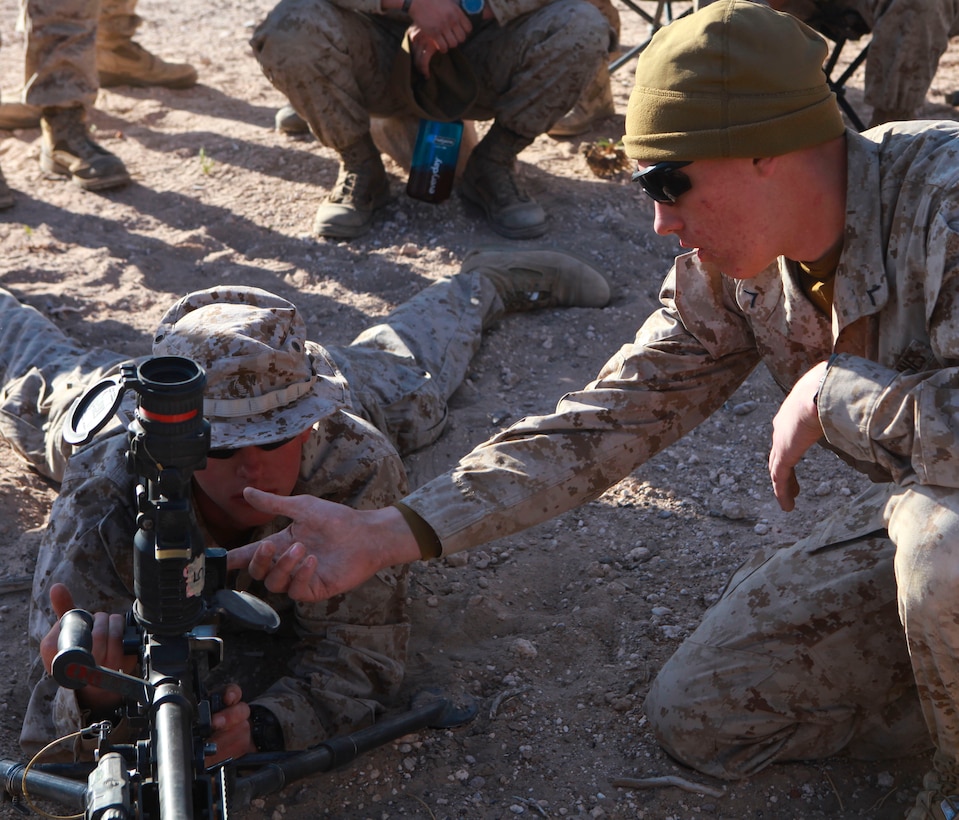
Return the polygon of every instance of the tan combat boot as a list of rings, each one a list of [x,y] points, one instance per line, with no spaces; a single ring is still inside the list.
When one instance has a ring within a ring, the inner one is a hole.
[[[959,774],[956,763],[949,761],[942,753],[936,752],[933,763],[935,768],[926,774],[923,781],[923,788],[918,795],[914,806],[906,815],[906,820],[952,820],[959,817]]]
[[[522,239],[540,236],[547,231],[546,215],[541,206],[520,187],[515,177],[514,166],[517,154],[533,142],[532,138],[520,136],[494,122],[489,131],[472,152],[461,179],[461,193],[464,198],[483,209],[493,230],[509,239]]]
[[[169,63],[148,51],[132,39],[109,44],[97,42],[96,61],[100,86],[107,88],[124,85],[128,86],[145,87],[159,86],[177,89],[193,87],[197,81],[197,72],[192,65],[184,63]]]
[[[277,132],[294,137],[305,136],[310,134],[309,124],[296,112],[292,105],[287,104],[280,108],[275,115],[275,128]]]
[[[15,203],[13,193],[7,184],[2,172],[0,169],[0,210],[4,210],[13,207]]]
[[[595,77],[584,90],[574,107],[547,132],[551,137],[568,137],[580,135],[590,130],[596,122],[615,114],[615,109],[608,66],[604,63]]]
[[[550,248],[518,250],[504,246],[492,246],[473,249],[464,258],[461,268],[463,272],[478,270],[494,283],[506,312],[514,312],[553,307],[604,307],[610,300],[610,286],[605,276],[587,261],[565,251]]]
[[[366,233],[371,227],[375,211],[385,206],[390,200],[389,181],[381,157],[371,137],[368,133],[364,138],[341,152],[341,167],[334,187],[317,211],[313,231],[316,235],[333,238],[354,238]]]
[[[40,126],[41,108],[18,102],[5,102],[0,104],[0,130],[10,130],[36,128]]]
[[[45,173],[72,177],[72,181],[85,190],[98,191],[120,186],[129,182],[130,178],[123,162],[91,139],[86,122],[85,110],[80,106],[66,108],[44,108],[41,121],[42,135],[40,165]]]

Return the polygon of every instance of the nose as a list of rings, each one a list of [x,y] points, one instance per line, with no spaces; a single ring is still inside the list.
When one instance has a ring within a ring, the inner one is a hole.
[[[237,476],[251,481],[262,473],[264,463],[263,452],[255,447],[240,448],[234,457],[235,463],[235,469]]]
[[[672,204],[667,204],[658,202],[654,202],[654,231],[659,235],[664,236],[678,232],[682,227],[683,223],[676,206]]]

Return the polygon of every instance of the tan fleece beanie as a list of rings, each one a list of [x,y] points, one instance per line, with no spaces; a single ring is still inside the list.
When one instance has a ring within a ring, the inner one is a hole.
[[[813,30],[790,15],[744,0],[721,0],[660,29],[639,57],[635,83],[628,105],[624,143],[628,156],[647,163],[730,157],[769,157],[827,142],[843,133],[845,128],[835,96],[828,87],[822,67],[827,51],[825,41]]]

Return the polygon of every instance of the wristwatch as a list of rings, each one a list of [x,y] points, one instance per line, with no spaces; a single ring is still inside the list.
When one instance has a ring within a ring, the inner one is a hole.
[[[481,15],[485,7],[485,0],[460,0],[460,5],[465,14],[472,17]]]

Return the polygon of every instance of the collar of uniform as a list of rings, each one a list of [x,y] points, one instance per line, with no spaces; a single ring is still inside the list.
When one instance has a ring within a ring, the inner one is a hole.
[[[833,296],[833,338],[837,337],[844,328],[866,315],[875,314],[885,306],[889,297],[884,258],[888,242],[888,231],[883,229],[878,144],[848,128],[846,135],[847,147],[846,219],[844,245],[837,268]]]

